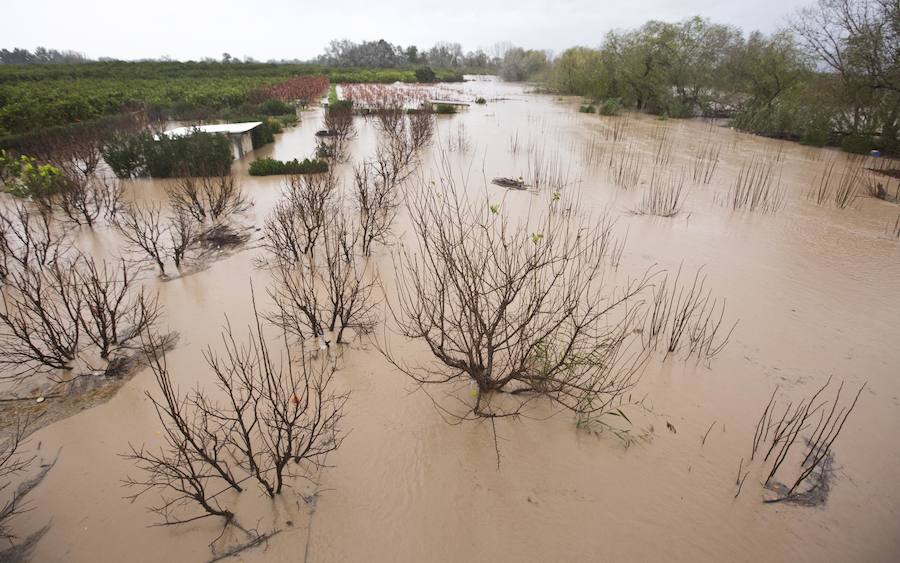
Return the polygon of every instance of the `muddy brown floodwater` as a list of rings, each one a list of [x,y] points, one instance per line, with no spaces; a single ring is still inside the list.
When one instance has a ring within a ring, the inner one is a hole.
[[[483,79],[446,87],[489,99],[456,115],[438,117],[438,135],[421,168],[425,177],[433,173],[439,148],[473,189],[511,214],[547,200],[547,192],[507,190],[490,184],[491,177],[527,177],[534,172],[529,155],[538,153],[567,179],[580,213],[611,213],[627,244],[615,279],[638,275],[650,267],[691,272],[704,265],[713,294],[727,300],[726,319],[740,321],[726,349],[708,364],[653,357],[635,392],[648,408],[633,411],[634,431],[645,437],[627,449],[616,437],[578,430],[571,414],[534,402],[522,419],[497,421],[501,464],[499,470],[490,424],[446,424],[429,398],[385,360],[371,342],[358,340],[340,349],[338,381],[352,392],[343,426],[350,433],[318,479],[318,496],[306,503],[299,495],[313,492],[311,484],[269,503],[252,494],[241,496],[242,523],[265,531],[276,522],[283,530],[266,545],[241,553],[242,560],[314,561],[667,560],[761,561],[896,561],[900,556],[900,345],[900,241],[885,232],[900,210],[885,201],[862,197],[848,209],[814,205],[805,194],[827,163],[850,164],[841,153],[746,135],[704,120],[660,121],[647,116],[629,115],[619,142],[606,139],[615,119],[576,112],[579,100],[527,93],[521,86]],[[159,444],[158,422],[144,392],[156,390],[152,373],[144,369],[107,402],[38,430],[28,442],[45,460],[59,451],[58,463],[29,498],[32,509],[13,521],[20,537],[50,526],[31,553],[34,561],[208,561],[212,542],[221,524],[209,519],[177,527],[156,527],[143,499],[129,504],[120,481],[136,469],[119,455],[132,443]],[[735,499],[737,466],[749,453],[757,418],[777,385],[779,399],[799,401],[832,376],[854,389],[869,382],[835,446],[835,472],[826,504],[814,507],[767,503],[759,474],[751,476]],[[236,327],[250,321],[250,281],[261,295],[271,278],[253,262],[262,251],[251,242],[246,248],[182,278],[161,282],[148,270],[145,283],[158,291],[165,311],[164,325],[181,335],[167,362],[181,389],[213,385],[200,351],[217,345],[225,314]],[[665,137],[670,168],[689,166],[700,142],[719,148],[719,165],[709,185],[690,185],[682,213],[669,219],[631,214],[649,177],[659,138]],[[778,213],[735,212],[721,203],[743,164],[755,156],[773,155],[787,199]],[[301,159],[312,154],[322,110],[315,108],[255,156]],[[234,165],[254,206],[239,222],[259,227],[280,194],[281,177],[248,177],[249,158]],[[605,160],[616,147],[639,151],[645,162],[639,186],[627,191],[613,184]],[[116,234],[79,232],[76,241],[83,250],[107,256],[119,252]],[[349,151],[356,162],[372,155],[377,137],[372,125],[361,120]],[[163,199],[161,181],[129,181],[128,198]],[[375,259],[389,297],[394,290],[390,249],[381,248]],[[393,350],[412,358],[424,352],[420,346],[390,335]],[[396,222],[395,239],[408,242],[413,234],[404,210]],[[344,182],[349,181],[350,162],[338,168]]]

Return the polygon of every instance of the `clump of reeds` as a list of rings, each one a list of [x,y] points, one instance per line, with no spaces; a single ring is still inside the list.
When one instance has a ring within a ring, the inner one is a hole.
[[[665,143],[669,141],[670,137],[671,128],[667,124],[661,123],[657,123],[651,132],[650,136],[650,140],[659,143]]]
[[[447,148],[448,152],[455,152],[466,153],[470,151],[472,147],[471,141],[464,123],[459,123],[455,129],[450,130],[447,140]]]
[[[681,211],[685,194],[685,179],[682,171],[675,175],[658,175],[655,168],[650,181],[645,189],[640,202],[632,212],[638,215],[653,215],[661,217],[673,217]]]
[[[605,140],[609,141],[618,142],[624,139],[630,127],[630,121],[628,116],[625,114],[623,115],[615,116],[610,119],[608,125],[605,129]]]
[[[627,243],[628,235],[628,230],[626,229],[624,236],[615,238],[611,246],[611,249],[608,256],[611,267],[617,271],[619,267]],[[899,217],[897,221],[900,221]]]
[[[609,164],[612,181],[617,185],[627,190],[632,188],[638,185],[643,167],[643,160],[639,152],[632,146],[628,146],[618,150],[614,150],[610,154]]]
[[[686,352],[685,358],[695,357],[699,360],[711,360],[726,346],[736,326],[737,321],[725,332],[724,319],[725,301],[712,297],[711,289],[705,287],[706,277],[702,267],[698,269],[690,285],[683,283],[681,277],[682,270],[680,266],[673,279],[668,272],[653,285],[652,298],[644,320],[643,336],[645,348],[655,350],[661,345],[665,350],[665,357],[680,352]]]
[[[696,183],[710,184],[717,167],[721,149],[719,145],[712,143],[708,138],[706,141],[698,145],[693,158],[691,168],[692,180]]]
[[[863,167],[857,163],[852,163],[844,168],[837,179],[834,173],[836,162],[832,160],[814,180],[807,194],[807,198],[818,205],[831,204],[840,209],[844,209],[852,205],[858,196],[861,182],[864,175]]]
[[[661,166],[667,166],[670,162],[673,150],[673,143],[666,135],[657,141],[654,154],[654,164]]]
[[[600,141],[595,134],[588,140],[583,142],[580,147],[580,158],[582,166],[597,166],[602,164],[604,155],[604,146],[598,142]]]
[[[844,382],[840,384],[833,399],[818,399],[831,384],[833,378],[829,377],[825,384],[809,397],[796,404],[789,402],[781,410],[775,398],[778,388],[774,391],[757,423],[753,438],[750,460],[764,453],[762,464],[772,461],[763,485],[776,493],[776,497],[765,502],[780,502],[785,501],[810,505],[823,503],[827,495],[833,458],[832,447],[859,398],[866,384],[861,386],[851,402],[839,408]],[[776,480],[776,475],[782,467],[793,467],[790,479],[784,485]],[[798,453],[794,446],[799,444],[805,444]],[[804,434],[808,428],[814,428],[809,435]]]
[[[570,184],[569,169],[562,163],[558,150],[549,152],[545,144],[531,146],[528,151],[526,178],[527,184],[537,189],[544,189],[552,191],[562,191]]]
[[[725,203],[735,211],[744,210],[773,213],[781,209],[784,204],[786,193],[784,188],[781,184],[781,173],[780,168],[776,166],[777,159],[770,156],[761,158],[754,157],[742,166],[735,181],[729,190]]]
[[[518,153],[520,144],[519,143],[519,136],[517,130],[514,135],[510,135],[508,143],[508,148],[510,153],[514,155]]]

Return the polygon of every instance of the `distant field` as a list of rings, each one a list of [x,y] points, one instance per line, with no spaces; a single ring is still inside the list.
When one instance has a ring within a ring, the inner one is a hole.
[[[234,110],[247,102],[249,93],[261,87],[269,86],[298,75],[325,75],[333,82],[378,83],[415,82],[414,69],[365,69],[331,68],[309,64],[139,62],[99,62],[67,65],[0,65],[0,137],[23,134],[45,128],[86,121],[121,112],[124,108],[136,106],[168,113],[174,116],[189,114],[201,110],[212,112]],[[436,69],[437,80],[458,81],[463,77],[456,71]]]

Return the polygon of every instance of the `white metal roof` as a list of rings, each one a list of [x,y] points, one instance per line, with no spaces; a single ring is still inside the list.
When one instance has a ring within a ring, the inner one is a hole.
[[[262,124],[262,122],[258,121],[254,122],[228,123],[222,124],[200,125],[185,127],[178,127],[165,131],[165,135],[171,137],[176,137],[189,135],[197,131],[208,133],[235,134],[240,134],[245,133]]]

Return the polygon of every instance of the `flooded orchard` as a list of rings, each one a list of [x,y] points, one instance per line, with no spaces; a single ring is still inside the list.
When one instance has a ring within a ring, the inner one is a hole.
[[[354,333],[320,351],[316,338],[306,344],[306,354],[335,360],[334,392],[349,393],[339,425],[344,439],[307,478],[299,477],[271,500],[250,480],[240,494],[226,490],[216,498],[236,515],[237,527],[211,517],[167,527],[146,507],[159,501],[155,489],[131,501],[123,480],[142,477],[133,460],[123,457],[132,445],[156,449],[163,443],[162,425],[149,398],[161,394],[152,370],[144,366],[105,400],[30,434],[25,450],[39,456],[24,479],[57,460],[28,498],[30,510],[13,519],[12,529],[20,539],[39,533],[29,552],[34,561],[204,561],[224,554],[259,535],[266,539],[236,554],[243,560],[367,561],[556,560],[896,560],[900,546],[895,524],[900,511],[900,446],[890,437],[900,423],[897,332],[900,321],[900,243],[896,231],[898,205],[865,194],[878,181],[892,194],[898,181],[871,171],[880,162],[741,133],[709,120],[663,120],[640,114],[603,116],[578,112],[578,100],[526,92],[521,85],[481,78],[436,88],[440,98],[470,104],[453,115],[436,115],[436,134],[400,191],[405,195],[386,241],[366,259],[376,322],[368,334]],[[472,417],[480,393],[469,379],[421,386],[390,360],[411,370],[435,359],[425,342],[403,337],[397,324],[410,283],[397,283],[403,248],[414,257],[419,251],[416,210],[440,208],[426,200],[458,198],[489,217],[505,217],[512,224],[533,218],[518,245],[537,248],[552,237],[533,228],[551,207],[553,220],[608,230],[601,293],[585,292],[586,300],[610,299],[638,283],[643,288],[608,320],[613,330],[631,315],[627,338],[636,361],[633,382],[598,421],[580,417],[546,397],[528,398],[516,416]],[[231,219],[250,240],[163,280],[149,262],[139,275],[145,288],[160,295],[160,332],[178,334],[164,361],[179,394],[198,388],[219,392],[203,352],[225,353],[221,329],[229,322],[240,348],[258,311],[271,315],[273,278],[263,226],[283,195],[287,176],[248,176],[250,159],[304,159],[315,152],[324,109],[318,106],[302,111],[301,122],[232,167],[253,206]],[[669,334],[655,347],[645,317],[668,290],[675,316],[693,289],[698,296],[690,310],[709,319],[669,350]],[[353,166],[374,157],[382,134],[374,117],[355,116],[357,135],[344,146],[348,159],[333,166],[344,206],[352,216]],[[112,259],[125,251],[121,236],[111,227],[73,231],[74,245],[95,257]],[[124,200],[165,204],[167,180],[126,181]],[[776,481],[788,487],[809,465],[806,448],[822,462],[800,489],[818,488],[798,503],[782,499]],[[796,442],[769,488],[763,485],[791,433]],[[7,391],[10,396],[27,396],[47,388],[28,379]],[[264,330],[276,364],[285,361],[279,336]],[[827,451],[813,446],[828,439],[840,432]],[[495,185],[494,178],[510,179],[512,189]],[[842,423],[859,389],[858,403]],[[186,505],[182,517],[200,513]]]

